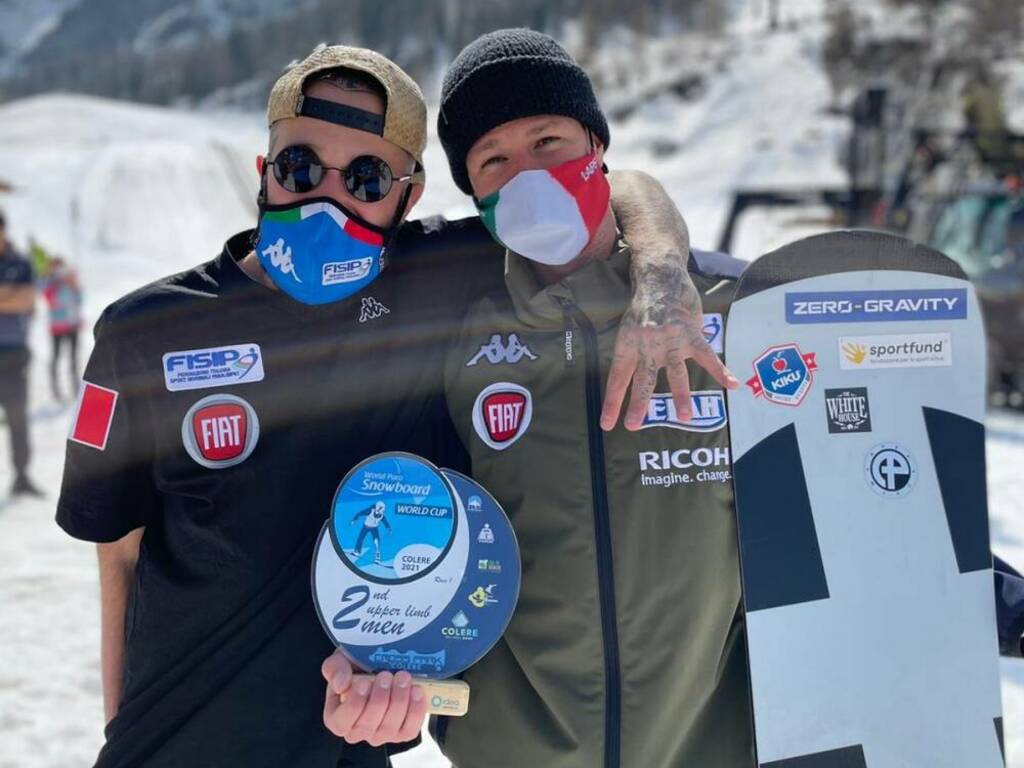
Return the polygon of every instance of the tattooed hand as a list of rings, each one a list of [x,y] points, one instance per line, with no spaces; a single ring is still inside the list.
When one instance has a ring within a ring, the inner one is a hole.
[[[634,300],[633,305],[621,321],[600,421],[603,430],[611,430],[617,422],[626,392],[632,380],[630,399],[624,422],[626,429],[637,430],[642,425],[661,368],[665,367],[677,414],[682,421],[692,417],[689,377],[685,361],[691,358],[725,388],[734,389],[740,385],[704,338],[701,301],[696,289],[688,278],[682,285],[678,276],[665,275],[665,291],[652,302]]]
[[[631,306],[621,321],[600,421],[603,430],[611,430],[617,423],[627,389],[632,388],[624,423],[628,430],[637,430],[641,426],[661,368],[665,367],[678,418],[685,420],[692,417],[689,378],[685,361],[691,358],[725,388],[736,389],[740,383],[728,370],[704,338],[701,299],[686,269],[689,253],[689,233],[685,222],[660,184],[646,173],[621,171],[610,175],[613,188],[612,205],[625,239],[632,248],[632,280],[635,292]]]

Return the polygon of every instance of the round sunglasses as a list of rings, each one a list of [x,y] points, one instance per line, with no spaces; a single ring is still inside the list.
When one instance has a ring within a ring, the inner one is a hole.
[[[353,159],[345,169],[324,165],[311,147],[304,145],[294,145],[282,149],[270,163],[276,180],[287,191],[295,193],[307,193],[320,185],[329,169],[340,171],[346,190],[358,201],[372,203],[384,199],[391,190],[393,183],[407,181],[413,178],[412,174],[394,178],[392,169],[384,159],[371,155],[362,155]]]

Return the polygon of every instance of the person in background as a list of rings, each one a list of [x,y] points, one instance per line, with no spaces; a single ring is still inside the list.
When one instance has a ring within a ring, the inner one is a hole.
[[[49,308],[49,323],[51,339],[50,380],[54,399],[62,402],[64,398],[59,383],[58,370],[62,349],[67,348],[69,378],[72,396],[78,393],[78,338],[81,325],[81,312],[82,294],[76,271],[68,265],[62,257],[57,256],[49,259],[40,288]]]
[[[11,495],[43,496],[42,492],[30,481],[27,472],[30,456],[30,449],[27,414],[27,377],[30,354],[27,344],[27,330],[34,307],[33,271],[30,263],[7,241],[5,217],[0,212],[0,405],[4,410],[9,430],[14,478]]]
[[[51,256],[39,241],[33,236],[29,234],[27,257],[34,271],[38,275],[44,275],[51,259]]]

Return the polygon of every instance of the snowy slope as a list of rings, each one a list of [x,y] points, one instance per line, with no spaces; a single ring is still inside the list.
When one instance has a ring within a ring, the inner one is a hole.
[[[212,257],[228,235],[253,224],[256,181],[253,158],[264,148],[265,132],[260,115],[199,115],[58,94],[0,106],[0,180],[16,185],[13,194],[0,194],[14,241],[23,244],[29,235],[70,256],[82,273],[90,323],[109,301],[141,284]],[[824,30],[819,18],[823,0],[786,0],[785,21],[799,26],[768,36],[756,16],[739,16],[723,67],[711,66],[702,99],[685,103],[665,97],[647,105],[625,122],[613,124],[609,163],[615,167],[641,167],[663,180],[688,218],[696,245],[712,246],[718,238],[733,187],[839,185],[843,177],[834,157],[844,126],[820,114],[828,101],[827,84],[817,62]],[[98,654],[98,607],[93,547],[69,539],[51,522],[70,412],[49,399],[41,358],[34,364],[31,412],[35,451],[34,474],[51,495],[44,501],[0,501],[0,729],[0,768],[41,768],[89,765],[102,741]],[[1024,565],[1024,523],[1019,510],[1024,493],[1024,417],[993,413],[989,423],[988,451],[994,550],[1012,562]],[[805,216],[755,214],[743,223],[735,252],[748,258],[827,224]],[[429,186],[417,214],[468,215],[473,207],[452,184],[441,149],[432,134],[426,158]],[[1024,662],[1002,662],[1009,764],[1024,767]],[[428,743],[395,764],[433,768],[445,763]],[[5,439],[0,439],[0,495],[9,482]],[[32,342],[42,351],[46,329],[36,320]],[[677,144],[676,153],[660,154],[653,147]]]
[[[228,233],[251,225],[255,214],[255,157],[267,140],[258,120],[230,115],[206,117],[79,96],[53,95],[33,98],[0,106],[0,179],[14,186],[14,194],[0,200],[8,215],[13,241],[23,244],[31,235],[48,248],[68,255],[84,275],[90,316],[129,288],[212,257]]]
[[[766,35],[763,20],[753,12],[761,4],[751,4],[749,14],[741,15],[734,26],[731,52],[725,57],[720,70],[712,72],[703,99],[681,104],[668,97],[652,101],[613,132],[609,158],[614,165],[641,167],[654,173],[664,184],[687,217],[693,242],[706,247],[716,245],[734,189],[823,187],[844,184],[844,174],[836,159],[838,146],[845,135],[845,122],[825,114],[831,95],[819,60],[825,30],[819,2],[785,2],[786,19],[799,26]],[[679,145],[678,153],[659,158],[651,148],[658,143]],[[744,245],[735,252],[743,258],[754,258],[762,249]]]

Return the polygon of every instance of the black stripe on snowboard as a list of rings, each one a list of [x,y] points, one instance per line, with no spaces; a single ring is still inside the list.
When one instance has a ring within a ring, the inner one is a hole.
[[[997,717],[993,719],[1000,750],[1004,766],[1005,764],[1005,752],[1004,745],[1003,722],[1003,717]]]
[[[966,276],[956,263],[939,252],[905,238],[886,233],[863,230],[845,230],[808,237],[786,245],[757,259],[744,273],[737,286],[734,301],[783,284],[822,275],[855,271],[899,270],[932,273],[966,280]]]
[[[923,413],[947,521],[960,573],[992,568],[986,498],[984,427],[978,422],[948,411],[924,407]]]
[[[767,437],[742,456],[736,463],[735,481],[745,605],[748,612],[779,607],[828,598],[829,594],[794,424],[790,424]]]
[[[867,768],[863,748],[859,745],[832,750],[761,764],[761,768]]]

